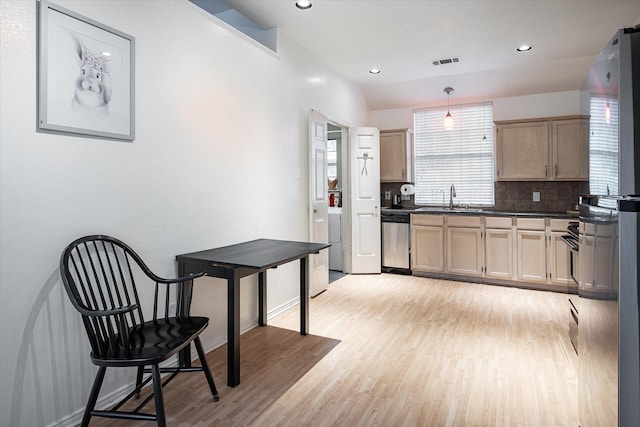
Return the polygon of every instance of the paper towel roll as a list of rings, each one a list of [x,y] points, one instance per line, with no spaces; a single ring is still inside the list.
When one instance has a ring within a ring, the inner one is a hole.
[[[413,195],[415,192],[415,186],[411,184],[403,184],[400,189],[402,195]]]

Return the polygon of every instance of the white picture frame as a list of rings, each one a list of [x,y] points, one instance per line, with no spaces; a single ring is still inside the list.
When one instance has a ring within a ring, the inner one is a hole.
[[[38,18],[38,106],[37,129],[42,132],[91,135],[96,137],[126,140],[135,140],[135,110],[134,69],[135,39],[131,36],[44,0],[40,0]]]

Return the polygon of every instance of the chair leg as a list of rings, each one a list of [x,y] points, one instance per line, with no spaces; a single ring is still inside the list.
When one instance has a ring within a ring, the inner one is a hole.
[[[136,382],[136,388],[140,387],[140,386],[142,383],[144,371],[144,366],[139,366],[138,368]],[[139,391],[135,394],[135,398],[138,399],[140,398],[140,390],[137,390]]]
[[[197,352],[205,375],[210,387],[213,398],[215,402],[219,401],[219,397],[212,374],[211,374],[205,355],[205,354],[200,340],[198,336],[194,341]]]
[[[103,382],[106,370],[105,366],[99,367],[89,397],[85,410],[81,424],[82,427],[88,427],[91,416],[91,413],[95,408],[100,389]]]
[[[158,364],[152,365],[153,389],[156,411],[156,419],[158,427],[166,427],[166,423],[164,405],[163,398],[162,381]]]

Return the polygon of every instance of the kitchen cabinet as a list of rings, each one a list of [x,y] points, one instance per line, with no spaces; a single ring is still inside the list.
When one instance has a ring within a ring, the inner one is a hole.
[[[588,180],[588,118],[581,116],[567,116],[569,117],[548,118],[507,121],[496,121],[496,173],[498,181],[540,180]]]
[[[618,271],[617,267],[618,263],[618,253],[617,238],[613,236],[617,227],[613,224],[602,224],[596,226],[596,232],[594,238],[594,242],[595,260],[593,277],[594,288],[597,293],[615,295],[617,292],[616,286],[619,282],[617,278]]]
[[[534,282],[543,283],[547,281],[547,255],[545,222],[545,218],[516,218],[516,224],[517,246],[517,280],[529,282]]]
[[[518,218],[516,223],[517,233],[518,273],[516,279],[529,282],[546,283],[552,285],[574,286],[574,283],[570,275],[570,250],[561,237],[566,232],[569,220],[560,219],[549,219],[547,228],[545,218]]]
[[[446,233],[447,237],[447,272],[455,274],[461,274],[469,276],[482,276],[484,271],[484,258],[482,226],[481,216],[463,216],[449,215],[447,218]]]
[[[616,225],[607,223],[597,224],[580,222],[580,255],[581,259],[595,260],[595,262],[580,262],[579,279],[581,288],[588,292],[593,292],[602,295],[614,295],[617,291],[614,285],[618,283],[617,277],[618,271],[616,267],[618,264],[618,249],[615,243],[617,239],[615,235]]]
[[[595,241],[594,236],[594,228],[592,224],[586,224],[581,221],[580,223],[579,238],[579,248],[580,246],[579,256],[581,260],[594,260],[594,245]],[[579,266],[579,285],[582,291],[593,292],[593,273],[594,267],[593,262],[581,262]]]
[[[444,272],[445,268],[444,257],[444,215],[417,215],[411,214],[411,268],[416,271],[433,272]]]
[[[589,121],[585,118],[580,119],[558,120],[551,121],[552,155],[551,164],[553,169],[550,171],[551,179],[558,180],[588,180],[588,165],[589,161],[588,156]]]
[[[391,130],[380,130],[380,182],[413,182],[413,143],[412,130],[408,129],[395,129]]]
[[[496,168],[498,180],[548,179],[548,122],[507,123],[501,124],[496,122],[496,157],[497,164]]]
[[[575,285],[570,274],[570,250],[568,246],[564,241],[561,236],[567,233],[568,220],[550,219],[550,231],[548,235],[548,250],[549,248],[548,270],[549,284],[566,285]]]
[[[453,214],[446,215],[430,214],[411,214],[411,266],[414,273],[434,273],[435,277],[461,278],[461,276],[482,278],[484,283],[526,282],[530,284],[544,285],[545,290],[554,285],[563,290],[576,286],[570,274],[570,250],[561,237],[566,232],[569,219],[529,217],[484,216]],[[611,284],[611,270],[601,266],[591,267],[590,272],[583,274],[584,265],[579,272],[593,283]],[[606,238],[600,243],[595,243],[588,249],[609,253],[614,249]],[[587,233],[581,233],[581,239],[595,239]]]
[[[485,277],[509,280],[513,280],[514,241],[512,225],[512,218],[508,217],[485,217]]]

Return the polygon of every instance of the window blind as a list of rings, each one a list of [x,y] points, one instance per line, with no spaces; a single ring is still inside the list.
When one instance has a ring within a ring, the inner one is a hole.
[[[478,105],[454,106],[448,109],[454,120],[453,129],[445,130],[443,122],[448,108],[435,108],[414,111],[415,181],[416,192],[415,203],[421,205],[441,205],[449,202],[450,186],[455,184],[456,196],[453,202],[460,205],[494,206],[493,111],[492,102]]]
[[[590,99],[590,111],[589,160],[589,185],[591,194],[610,194],[619,195],[618,178],[618,143],[619,139],[618,132],[618,102],[617,98],[592,97]],[[606,110],[608,103],[610,111],[608,124]]]

